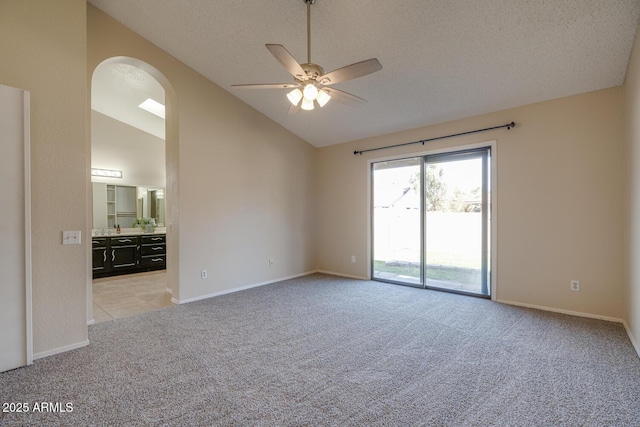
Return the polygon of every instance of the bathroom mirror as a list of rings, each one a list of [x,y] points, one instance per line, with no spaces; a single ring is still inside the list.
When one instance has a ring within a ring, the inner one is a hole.
[[[126,186],[120,186],[101,183],[93,183],[93,229],[111,228],[115,225],[119,225],[123,228],[131,228],[134,220],[138,218],[154,218],[157,226],[161,227],[165,226],[165,189],[158,187]]]
[[[165,221],[164,216],[165,207],[164,190],[163,188],[148,188],[146,191],[146,200],[144,200],[144,191],[142,197],[139,195],[139,199],[143,199],[142,208],[143,213],[142,217],[147,218],[153,218],[158,226],[164,226]],[[140,186],[139,190],[143,190]]]

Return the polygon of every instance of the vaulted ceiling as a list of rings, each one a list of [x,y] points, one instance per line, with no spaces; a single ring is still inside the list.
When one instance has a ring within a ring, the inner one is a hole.
[[[369,102],[358,109],[331,100],[324,108],[289,116],[286,90],[246,90],[231,88],[232,84],[293,82],[292,78],[265,48],[266,43],[283,44],[299,62],[307,62],[306,7],[304,0],[217,1],[207,0],[162,1],[154,0],[88,0],[94,5],[281,125],[317,147],[438,123],[623,84],[627,65],[640,14],[639,0],[318,0],[311,6],[312,62],[321,65],[327,71],[370,58],[378,58],[383,67],[381,71],[349,81],[334,86],[365,99]]]

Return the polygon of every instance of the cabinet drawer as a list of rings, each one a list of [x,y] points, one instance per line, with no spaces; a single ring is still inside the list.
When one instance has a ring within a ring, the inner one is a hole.
[[[107,246],[108,238],[100,237],[96,237],[92,238],[92,245],[93,249],[104,248]]]
[[[156,256],[150,256],[142,257],[141,260],[141,266],[147,267],[156,266],[160,266],[164,267],[166,263],[166,256],[164,255],[160,255]]]
[[[112,237],[110,241],[111,247],[122,246],[128,246],[137,245],[137,237]]]
[[[166,241],[166,235],[162,234],[163,235],[145,235],[141,236],[141,244],[145,245],[148,244],[164,244]]]
[[[146,256],[161,255],[165,255],[166,251],[166,249],[165,244],[153,244],[151,245],[142,245],[141,248],[141,256],[145,257]]]

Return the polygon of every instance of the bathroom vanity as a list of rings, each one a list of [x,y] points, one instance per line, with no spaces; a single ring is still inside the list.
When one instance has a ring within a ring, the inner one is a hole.
[[[103,235],[105,234],[92,235],[92,262],[93,278],[103,277],[155,270],[166,269],[166,236],[165,232],[145,233],[132,231],[119,234]]]
[[[125,274],[166,269],[166,237],[164,225],[165,217],[165,209],[164,188],[121,185],[93,182],[93,220],[92,243],[92,266],[93,278],[97,278]],[[152,233],[143,232],[139,226],[141,220],[152,220],[158,227]],[[122,227],[121,232],[117,233],[117,227]]]

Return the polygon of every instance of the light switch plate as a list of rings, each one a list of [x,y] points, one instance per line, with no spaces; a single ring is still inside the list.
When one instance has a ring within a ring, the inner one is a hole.
[[[81,231],[63,231],[62,242],[63,245],[77,245],[81,244]]]

